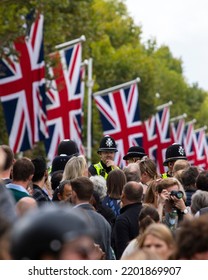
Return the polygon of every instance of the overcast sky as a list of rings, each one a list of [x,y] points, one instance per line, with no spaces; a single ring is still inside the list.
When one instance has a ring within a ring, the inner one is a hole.
[[[158,46],[164,44],[169,47],[174,57],[182,59],[183,63],[184,76],[189,84],[197,82],[200,87],[208,91],[208,0],[129,0],[125,0],[128,9],[131,16],[133,17],[136,24],[142,26],[142,41],[144,42],[151,38],[155,38]]]

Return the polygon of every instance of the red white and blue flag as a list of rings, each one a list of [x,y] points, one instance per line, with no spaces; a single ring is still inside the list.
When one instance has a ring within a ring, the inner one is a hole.
[[[185,124],[184,132],[184,136],[183,145],[185,150],[186,156],[189,162],[193,165],[196,160],[196,155],[194,149],[194,122],[192,121],[189,122]]]
[[[20,38],[14,42],[14,50],[18,53],[18,57],[14,55],[6,56],[0,60],[0,95],[3,106],[9,138],[9,144],[14,153],[31,149],[35,143],[45,139],[48,136],[46,122],[46,106],[45,83],[45,69],[43,47],[43,15],[39,15],[35,21],[31,26],[28,36]]]
[[[123,157],[131,146],[141,145],[143,133],[142,132],[142,123],[140,119],[139,96],[138,91],[137,84],[136,82],[126,87],[122,87],[117,90],[108,92],[104,95],[99,95],[94,94],[95,103],[98,110],[100,114],[103,130],[103,135],[109,135],[114,138],[117,144],[118,151],[115,157],[115,161],[118,166],[123,166],[126,164],[123,160]]]
[[[201,128],[194,131],[194,145],[195,159],[194,165],[201,167],[206,170],[207,170],[208,166],[208,148],[206,136],[205,132],[205,128]]]
[[[47,92],[48,101],[47,104],[47,123],[49,130],[49,138],[45,140],[45,144],[47,156],[51,163],[53,159],[57,154],[57,149],[59,142],[65,139],[72,139],[77,143],[80,153],[84,154],[84,148],[82,144],[83,107],[84,91],[83,80],[85,71],[84,66],[81,65],[82,53],[82,47],[81,42],[70,46],[69,48],[55,52],[51,56],[55,63],[55,66],[50,69],[51,76],[54,77],[51,83],[50,88]]]
[[[156,125],[158,144],[157,155],[156,155],[158,171],[161,174],[166,171],[165,170],[163,164],[163,163],[165,159],[165,153],[169,145],[170,146],[172,143],[172,141],[170,137],[170,125],[169,127],[170,119],[170,110],[169,106],[165,106],[165,107],[159,110],[156,114]]]
[[[144,121],[142,125],[143,127],[143,140],[142,145],[147,155],[156,162],[158,143],[158,137],[156,127],[156,115],[152,115],[154,116],[150,116],[148,119]]]
[[[177,143],[183,145],[183,141],[185,125],[185,121],[184,118],[182,118],[178,120],[170,123],[170,130],[171,138],[173,143]]]

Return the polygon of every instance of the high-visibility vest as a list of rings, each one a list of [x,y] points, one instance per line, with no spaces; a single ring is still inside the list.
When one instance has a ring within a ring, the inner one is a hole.
[[[103,176],[106,180],[108,176],[108,174],[102,165],[100,161],[99,163],[93,165],[96,170],[97,174]],[[111,171],[112,170],[115,168],[111,167]]]

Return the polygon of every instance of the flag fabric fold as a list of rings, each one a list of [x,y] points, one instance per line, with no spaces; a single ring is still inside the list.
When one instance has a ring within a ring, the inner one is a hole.
[[[0,80],[0,96],[3,107],[6,123],[9,139],[9,144],[14,153],[27,150],[33,148],[34,144],[44,139],[48,136],[48,132],[46,122],[47,118],[46,113],[45,76],[45,68],[43,48],[43,25],[44,19],[43,15],[39,14],[31,27],[27,36],[17,39],[14,43],[14,49],[18,54],[18,56],[12,55],[5,57],[0,60],[0,67],[1,71]]]
[[[49,138],[45,140],[46,154],[50,163],[56,155],[59,142],[65,139],[69,139],[73,140],[77,143],[80,153],[84,154],[84,147],[82,143],[83,110],[84,90],[84,82],[85,66],[81,66],[82,52],[82,47],[81,43],[71,45],[67,48],[51,54],[51,59],[53,59],[55,64],[50,69],[50,73],[53,78],[48,91],[47,92],[47,122],[49,133]]]
[[[139,95],[137,86],[136,82],[124,88],[121,85],[121,88],[117,90],[108,92],[104,95],[93,95],[96,105],[100,115],[104,135],[109,135],[114,138],[118,146],[118,153],[116,153],[115,161],[117,165],[122,166],[126,165],[124,160],[123,162],[123,157],[127,152],[130,146],[141,145],[142,137],[143,136],[142,129],[142,123],[140,119]]]

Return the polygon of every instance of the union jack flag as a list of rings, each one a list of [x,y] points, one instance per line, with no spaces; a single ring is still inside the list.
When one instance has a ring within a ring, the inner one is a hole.
[[[104,135],[109,135],[114,138],[117,144],[118,152],[115,157],[115,161],[118,166],[124,166],[123,156],[127,153],[129,147],[137,145],[141,145],[142,137],[143,136],[142,129],[142,123],[140,119],[139,97],[137,85],[136,83],[131,84],[133,85],[115,91],[106,93],[106,95],[98,95],[94,94],[94,97],[97,109],[98,109],[100,114]]]
[[[53,159],[57,154],[57,149],[59,142],[65,139],[72,139],[77,143],[80,153],[84,154],[84,148],[82,144],[82,126],[83,112],[84,86],[83,77],[84,79],[85,70],[84,66],[81,66],[82,48],[81,43],[73,45],[66,49],[58,51],[50,56],[56,62],[55,66],[50,69],[50,73],[54,78],[47,93],[48,100],[47,105],[47,116],[48,120],[47,123],[49,130],[49,138],[45,140],[45,144],[47,156],[51,163]]]
[[[156,123],[158,139],[158,143],[157,156],[156,155],[157,161],[158,171],[159,173],[163,173],[165,170],[163,164],[163,163],[165,159],[165,154],[166,150],[172,143],[170,136],[170,128],[169,124],[170,118],[170,110],[169,106],[165,106],[163,109],[159,110],[156,114]]]
[[[142,125],[143,127],[143,141],[142,145],[145,151],[151,159],[153,159],[156,163],[156,153],[158,146],[158,137],[156,129],[156,116],[154,115],[152,116],[151,116],[146,120],[144,121]]]
[[[201,128],[194,131],[194,149],[196,156],[195,155],[195,160],[194,164],[197,166],[199,166],[206,170],[208,167],[208,156],[207,151],[208,153],[208,148],[207,141],[205,133],[205,128]]]
[[[188,160],[193,165],[196,160],[194,148],[194,123],[195,122],[191,121],[185,124],[184,135],[183,145],[186,153],[186,156]]]
[[[45,69],[43,49],[43,15],[39,15],[35,21],[31,26],[28,36],[18,39],[14,44],[14,49],[18,52],[19,57],[13,55],[0,59],[0,94],[5,116],[9,139],[9,144],[14,153],[31,149],[36,142],[43,140],[48,136],[46,122],[46,111],[45,80]]]
[[[171,138],[173,143],[178,143],[182,145],[183,145],[183,141],[185,125],[185,121],[184,118],[182,118],[174,122],[171,122],[170,124],[170,128]]]

